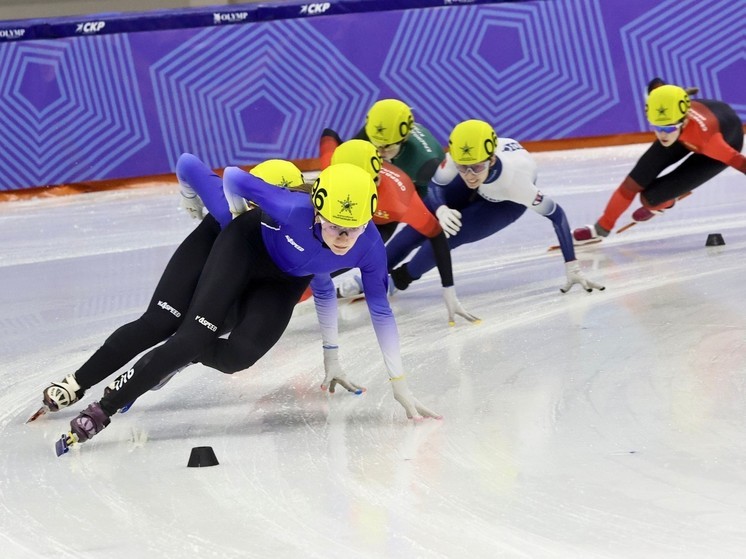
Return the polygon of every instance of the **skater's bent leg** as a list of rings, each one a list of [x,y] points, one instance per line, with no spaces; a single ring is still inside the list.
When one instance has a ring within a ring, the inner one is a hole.
[[[268,269],[276,271],[276,267],[267,253],[261,238],[260,224],[261,212],[247,212],[231,222],[216,240],[204,268],[185,319],[173,336],[150,354],[146,364],[142,359],[115,381],[114,388],[101,401],[102,408],[108,413],[113,413],[155,386],[170,373],[190,363],[213,343],[231,308],[250,285]]]
[[[145,313],[136,320],[121,327],[111,334],[104,343],[75,373],[76,380],[82,389],[88,389],[111,375],[140,353],[164,340],[175,332],[188,308],[193,294],[205,263],[220,229],[215,219],[208,215],[179,246],[169,261],[160,279]]]
[[[390,239],[386,245],[387,261],[388,270],[391,270],[397,266],[414,250],[421,246],[427,239],[426,237],[410,226],[406,226],[398,232]]]
[[[227,339],[217,339],[199,358],[200,363],[226,373],[232,373],[249,368],[273,347],[285,331],[292,315],[296,302],[309,283],[310,277],[279,278],[249,291],[242,301],[240,319]]]
[[[462,245],[469,244],[488,237],[506,227],[517,220],[526,211],[526,207],[521,204],[507,201],[495,203],[484,200],[478,200],[462,210],[462,227],[458,234],[449,238],[448,242],[452,251]],[[408,272],[414,280],[418,279],[425,273],[433,268],[436,263],[432,246],[429,242],[421,248],[407,264]]]
[[[641,195],[641,200],[644,206],[653,209],[661,209],[669,206],[679,197],[690,192],[713,178],[728,167],[725,164],[700,154],[694,154],[671,172],[656,179]]]

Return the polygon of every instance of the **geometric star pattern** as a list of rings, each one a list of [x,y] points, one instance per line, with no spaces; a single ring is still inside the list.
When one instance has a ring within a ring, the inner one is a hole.
[[[318,143],[321,130],[332,123],[341,130],[359,127],[366,111],[377,98],[378,88],[329,41],[304,20],[281,20],[273,22],[206,29],[152,65],[150,72],[155,92],[157,109],[169,163],[173,169],[178,157],[184,151],[194,153],[213,168],[234,164],[252,164],[268,158],[309,158],[318,156]]]
[[[444,145],[452,126],[463,119],[478,118],[492,122],[499,136],[528,140],[616,134],[648,129],[642,109],[645,85],[653,75],[684,86],[699,86],[701,97],[724,99],[746,121],[746,49],[746,0],[623,0],[628,10],[614,11],[605,0],[532,0],[509,2],[482,0],[477,4],[460,3],[410,9],[389,8],[319,17],[280,19],[205,27],[29,40],[0,35],[0,190],[171,172],[180,153],[190,151],[215,168],[231,164],[250,164],[274,157],[297,159],[317,157],[320,130],[332,125],[344,138],[358,130],[371,103],[382,97],[398,97],[413,107],[416,118]],[[414,0],[401,7],[420,5]]]
[[[461,120],[476,118],[486,120],[494,125],[498,134],[526,140],[567,137],[619,103],[619,95],[602,16],[600,0],[564,0],[535,2],[503,3],[493,6],[463,6],[405,12],[380,77],[414,109],[416,119],[425,124],[438,139],[445,140],[453,126]]]
[[[746,58],[746,1],[712,0],[705,2],[694,0],[666,0],[658,3],[651,3],[650,9],[619,29],[626,56],[626,62],[633,90],[639,92],[642,100],[649,79],[658,75],[668,82],[683,86],[696,86],[700,88],[700,97],[726,100],[739,115],[742,121],[746,120],[746,91],[744,74]],[[649,129],[643,110],[639,110],[637,116],[640,129]]]
[[[134,65],[126,35],[112,35],[79,39],[43,40],[0,45],[0,129],[0,169],[2,173],[0,188],[5,190],[100,179],[150,142],[140,95],[134,76]]]

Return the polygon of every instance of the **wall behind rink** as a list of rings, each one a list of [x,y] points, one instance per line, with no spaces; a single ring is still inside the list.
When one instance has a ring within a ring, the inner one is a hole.
[[[745,60],[746,3],[741,0],[660,0],[529,0],[512,2],[455,0],[342,0],[335,2],[290,2],[82,17],[0,22],[0,190],[172,173],[178,156],[185,151],[195,153],[215,169],[231,164],[252,164],[270,157],[316,158],[319,132],[328,125],[347,138],[361,126],[367,108],[378,98],[398,97],[412,106],[416,116],[444,145],[452,125],[468,117],[493,121],[498,134],[525,141],[610,135],[644,131],[644,91],[647,81],[657,74],[670,82],[701,87],[701,96],[725,99],[746,119]]]

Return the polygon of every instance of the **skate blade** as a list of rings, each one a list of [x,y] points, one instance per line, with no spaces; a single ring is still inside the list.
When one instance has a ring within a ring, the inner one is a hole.
[[[619,234],[625,231],[626,231],[637,224],[638,222],[633,221],[624,226],[620,228],[616,231],[616,234]]]
[[[337,298],[338,303],[346,303],[350,304],[365,300],[365,294],[363,293],[358,294],[346,297],[342,297],[338,293]]]
[[[596,238],[586,241],[582,241],[578,242],[574,241],[573,244],[574,248],[581,248],[585,246],[599,243],[604,239],[600,237]],[[553,245],[548,248],[548,252],[556,251],[561,249],[561,245]]]
[[[55,450],[57,457],[61,456],[69,451],[72,445],[78,442],[78,436],[71,432],[69,432],[62,435],[55,443]]]
[[[48,406],[44,405],[43,406],[30,417],[29,417],[25,423],[30,423],[36,420],[42,416],[50,412],[51,411]]]

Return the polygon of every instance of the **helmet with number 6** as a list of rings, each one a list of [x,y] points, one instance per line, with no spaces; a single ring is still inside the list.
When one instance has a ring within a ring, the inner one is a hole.
[[[414,125],[414,118],[410,107],[398,99],[384,99],[376,102],[368,112],[365,125],[365,132],[372,143],[377,147],[395,144],[406,140]]]
[[[289,161],[280,159],[270,159],[256,165],[248,172],[266,182],[273,185],[291,189],[301,187],[306,183],[302,173],[295,164]]]
[[[338,163],[328,167],[321,172],[315,182],[311,194],[313,204],[318,213],[329,222],[344,227],[357,227],[370,221],[376,208],[378,199],[376,186],[369,173],[357,166],[347,163]]]
[[[449,152],[455,163],[465,165],[481,162],[490,158],[495,152],[497,145],[497,136],[492,126],[485,121],[477,120],[467,120],[456,125],[449,136]]]
[[[375,146],[371,143],[367,141],[359,139],[353,139],[340,144],[335,150],[331,159],[331,164],[346,163],[352,164],[361,168],[367,172],[375,182],[377,181],[382,165],[382,160]]]
[[[663,126],[677,124],[683,120],[691,104],[688,94],[683,88],[673,85],[662,85],[652,90],[647,98],[646,109],[647,119],[651,125]]]

